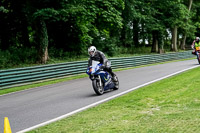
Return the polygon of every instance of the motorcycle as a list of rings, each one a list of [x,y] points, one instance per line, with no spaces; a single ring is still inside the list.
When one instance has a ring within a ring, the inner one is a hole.
[[[196,47],[195,50],[196,48],[197,61],[198,59],[199,65],[200,63],[200,47]]]
[[[99,63],[101,62],[96,61],[92,61],[92,66],[88,67],[88,68],[86,72],[90,77],[90,78],[92,81],[92,85],[94,90],[97,95],[101,95],[105,92],[111,90],[118,90],[119,88],[119,81],[116,75],[113,77],[107,72],[102,69],[101,68],[102,64]]]

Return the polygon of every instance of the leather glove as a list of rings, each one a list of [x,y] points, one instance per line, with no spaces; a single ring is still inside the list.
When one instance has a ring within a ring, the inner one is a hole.
[[[93,77],[95,76],[91,75],[88,77],[92,80],[95,78]]]
[[[105,65],[100,66],[100,69],[104,69],[105,67]]]

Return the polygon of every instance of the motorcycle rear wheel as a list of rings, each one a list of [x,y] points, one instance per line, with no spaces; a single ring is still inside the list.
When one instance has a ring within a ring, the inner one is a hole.
[[[196,53],[198,54],[197,57],[198,62],[200,65],[200,53],[198,52]]]
[[[102,84],[101,82],[102,86],[100,86],[100,83],[101,81],[94,79],[92,82],[93,88],[96,94],[98,95],[102,95],[104,92],[103,82]]]

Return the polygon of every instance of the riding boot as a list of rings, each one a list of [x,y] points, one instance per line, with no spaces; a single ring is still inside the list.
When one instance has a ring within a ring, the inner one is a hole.
[[[113,81],[117,81],[115,73],[113,72],[111,67],[109,68],[107,68],[107,72],[109,72],[111,74],[112,78]]]

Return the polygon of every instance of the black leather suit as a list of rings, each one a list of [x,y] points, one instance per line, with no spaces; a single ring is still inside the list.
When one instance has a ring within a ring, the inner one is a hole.
[[[108,60],[105,56],[103,52],[96,50],[95,54],[92,58],[91,55],[88,61],[88,67],[92,65],[92,60],[97,61],[99,61],[102,65],[103,63],[104,69],[104,70],[108,72],[113,76],[114,76],[114,72],[113,74],[111,67],[107,67],[107,64]]]

